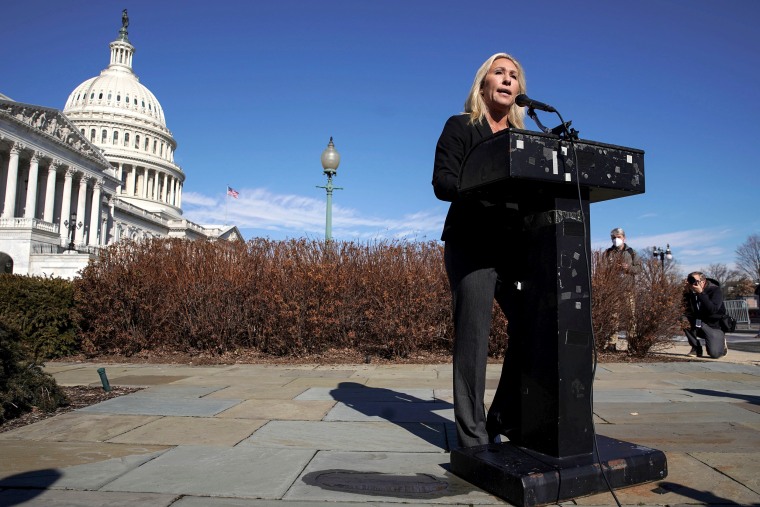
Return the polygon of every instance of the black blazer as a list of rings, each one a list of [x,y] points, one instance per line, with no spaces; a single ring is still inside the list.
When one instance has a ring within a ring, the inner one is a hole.
[[[461,114],[448,118],[439,139],[436,148],[432,183],[436,197],[441,200],[451,202],[441,237],[443,241],[462,240],[471,243],[506,243],[507,239],[519,226],[517,212],[512,205],[501,203],[497,204],[482,200],[461,198],[457,186],[462,164],[467,154],[474,145],[493,134],[487,123],[469,124],[469,114]]]

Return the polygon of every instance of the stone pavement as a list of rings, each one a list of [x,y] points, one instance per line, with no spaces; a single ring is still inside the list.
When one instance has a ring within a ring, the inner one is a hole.
[[[0,434],[0,506],[84,506],[261,507],[437,505],[501,505],[505,503],[446,471],[454,438],[450,365],[244,365],[194,366],[54,362],[46,367],[62,385],[100,385],[97,369],[104,366],[111,385],[146,386],[144,390]],[[598,365],[594,391],[597,433],[665,451],[670,475],[661,481],[615,491],[622,505],[760,505],[760,353],[732,349],[725,359],[651,363],[605,363]],[[567,501],[564,505],[616,505],[609,492]],[[488,392],[492,397],[501,367],[491,364],[488,371]],[[664,354],[684,355],[689,347],[681,341]],[[749,337],[736,335],[737,342]]]

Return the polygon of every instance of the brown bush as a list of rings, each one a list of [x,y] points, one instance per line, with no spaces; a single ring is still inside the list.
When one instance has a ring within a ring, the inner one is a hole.
[[[243,346],[276,355],[297,355],[319,353],[331,348],[352,348],[370,356],[403,357],[417,350],[449,353],[452,337],[449,290],[442,258],[442,246],[434,242],[381,242],[366,244],[301,240],[275,241],[255,238],[247,243],[205,242],[161,239],[138,243],[124,242],[106,249],[98,262],[87,267],[76,283],[76,300],[82,314],[83,349],[92,354],[114,353],[129,354],[152,349],[199,350],[221,353]],[[493,350],[499,352],[502,332],[495,332]]]
[[[615,263],[609,261],[602,250],[593,252],[592,275],[592,315],[596,346],[602,350],[613,332],[624,332],[628,339],[628,354],[642,358],[651,351],[659,350],[669,346],[672,337],[681,333],[680,318],[683,312],[682,301],[682,285],[676,274],[664,268],[656,258],[642,259],[642,272],[635,277],[624,274]]]

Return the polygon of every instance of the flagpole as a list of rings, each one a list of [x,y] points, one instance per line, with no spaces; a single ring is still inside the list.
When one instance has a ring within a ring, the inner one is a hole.
[[[229,184],[225,193],[225,222],[224,226],[228,225],[228,211],[229,191]]]

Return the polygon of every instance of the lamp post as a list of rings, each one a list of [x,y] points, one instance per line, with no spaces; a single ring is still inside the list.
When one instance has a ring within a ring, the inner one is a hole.
[[[80,220],[77,224],[76,220],[77,216],[76,213],[71,213],[69,220],[64,221],[64,225],[68,228],[70,239],[68,247],[68,251],[74,250],[75,231],[83,226],[83,224]]]
[[[325,188],[327,200],[326,207],[326,218],[325,241],[332,240],[332,196],[333,190],[340,190],[343,188],[333,186],[332,179],[336,174],[340,161],[340,155],[334,146],[333,139],[331,136],[328,145],[321,155],[321,163],[323,167],[323,172],[327,177],[327,186],[317,186],[317,188]]]
[[[661,248],[657,246],[653,247],[653,256],[660,259],[662,268],[664,273],[665,267],[665,259],[672,260],[673,256],[670,249],[669,244],[666,245],[666,250],[662,250]]]

